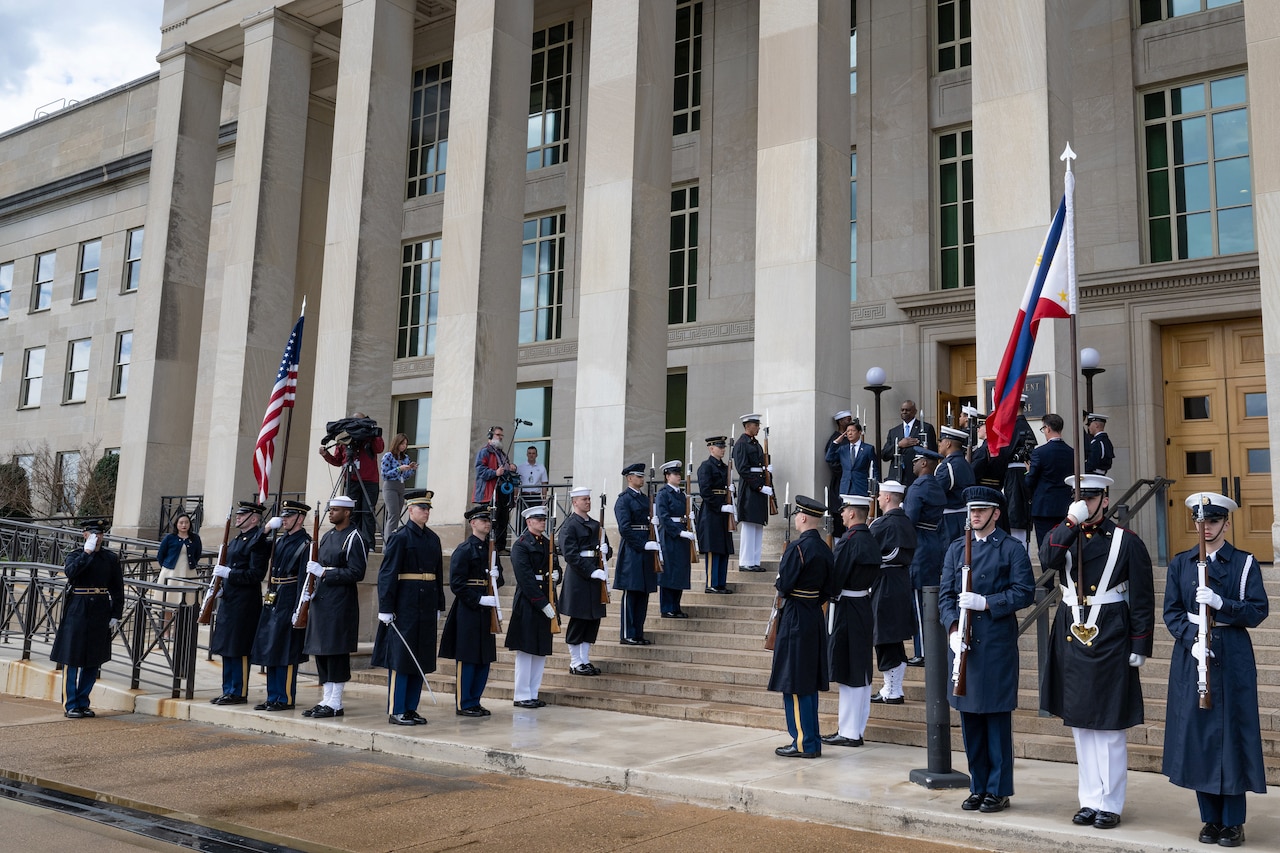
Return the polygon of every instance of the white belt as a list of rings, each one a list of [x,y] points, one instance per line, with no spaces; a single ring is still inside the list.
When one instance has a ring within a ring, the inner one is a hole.
[[[762,467],[754,467],[746,469],[749,473],[763,473],[765,469]]]
[[[870,589],[862,590],[858,590],[842,589],[840,595],[841,598],[860,598],[870,596]]]
[[[1198,626],[1200,626],[1202,623],[1198,612],[1194,612],[1188,611],[1186,615],[1189,622]]]
[[[1078,604],[1086,606],[1097,604],[1103,605],[1125,601],[1125,594],[1128,588],[1128,582],[1123,582],[1115,587],[1095,595],[1085,596],[1084,601],[1077,601],[1076,596],[1065,586],[1061,586],[1063,604],[1074,607]]]
[[[592,558],[597,554],[597,550],[587,550],[585,551],[581,551],[578,555],[582,558]]]
[[[540,574],[536,574],[534,578],[538,581],[543,581],[544,579],[544,575]]]
[[[1027,469],[1027,463],[1015,462],[1010,462],[1008,466],[1010,468],[1018,468]]]

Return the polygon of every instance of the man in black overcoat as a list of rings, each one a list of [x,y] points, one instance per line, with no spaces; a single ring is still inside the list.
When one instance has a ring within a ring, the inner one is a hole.
[[[314,657],[322,691],[321,703],[303,712],[303,716],[325,719],[344,716],[343,699],[345,684],[351,680],[350,656],[358,647],[359,621],[358,583],[365,577],[367,565],[367,549],[359,531],[351,522],[356,501],[345,495],[339,495],[329,500],[328,519],[333,526],[321,539],[318,551],[319,560],[307,562],[307,572],[313,579],[303,652]]]
[[[292,621],[300,592],[300,584],[307,576],[304,568],[310,557],[312,539],[306,528],[306,518],[311,506],[302,502],[287,499],[281,503],[280,534],[275,540],[268,578],[268,588],[259,620],[250,661],[251,665],[266,667],[267,694],[264,701],[254,706],[255,710],[275,711],[292,710],[295,706],[298,665],[306,659],[302,649],[306,630],[295,628]]]
[[[249,661],[263,604],[262,584],[267,574],[272,544],[260,526],[266,507],[254,501],[242,501],[238,503],[233,524],[238,533],[228,544],[222,563],[215,566],[214,576],[221,579],[216,616],[210,642],[211,653],[222,657],[222,694],[209,701],[217,706],[247,704]]]
[[[564,638],[570,652],[570,673],[582,676],[597,676],[601,671],[590,662],[590,647],[597,640],[600,624],[606,613],[608,578],[607,567],[610,548],[607,536],[598,520],[591,517],[592,501],[590,488],[578,487],[570,491],[571,513],[559,529],[558,548],[565,561],[565,574],[562,595],[559,602],[561,615],[570,617]]]
[[[560,579],[559,561],[554,555],[547,535],[548,515],[546,505],[535,505],[522,512],[526,529],[516,540],[511,549],[511,564],[516,583],[511,616],[506,632],[505,647],[514,651],[515,659],[513,706],[531,709],[544,707],[546,703],[538,698],[547,657],[553,653],[553,626],[558,618],[551,601],[551,589]]]
[[[767,464],[763,447],[756,437],[761,429],[761,416],[755,412],[741,416],[743,431],[737,438],[732,449],[732,459],[739,478],[736,500],[741,552],[739,570],[749,572],[762,572],[761,555],[764,528],[769,520],[769,499],[774,490],[766,483]]]
[[[727,447],[727,437],[722,435],[705,438],[709,454],[697,471],[698,491],[701,500],[697,514],[698,546],[703,555],[706,572],[706,593],[730,594],[734,592],[726,587],[729,557],[734,553],[732,533],[730,529],[734,508],[729,489],[728,465],[723,461]]]
[[[499,606],[495,589],[504,585],[501,563],[496,554],[496,541],[492,538],[493,524],[489,506],[476,505],[464,514],[472,534],[453,551],[450,566],[450,586],[454,599],[445,622],[440,641],[440,656],[454,659],[456,663],[455,714],[466,717],[487,717],[491,713],[479,703],[488,680],[490,666],[496,658],[496,639],[492,629],[492,611]]]
[[[103,547],[106,521],[92,518],[82,523],[84,546],[66,556],[63,571],[67,578],[62,616],[50,655],[52,660],[63,665],[64,716],[74,719],[96,716],[90,708],[90,694],[99,674],[101,664],[111,660],[111,642],[123,613],[124,597],[123,575],[119,558],[114,552]]]
[[[871,686],[873,679],[874,614],[872,606],[872,589],[880,573],[880,546],[866,524],[871,498],[858,495],[842,495],[841,513],[844,518],[845,532],[837,542],[835,550],[835,567],[832,585],[833,597],[828,609],[828,618],[831,677],[839,686],[838,731],[820,738],[825,745],[858,747],[863,745],[863,737],[870,713]]]

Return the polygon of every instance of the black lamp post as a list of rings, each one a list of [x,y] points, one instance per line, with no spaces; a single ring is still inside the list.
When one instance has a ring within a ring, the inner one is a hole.
[[[886,374],[883,368],[874,365],[866,372],[866,380],[867,384],[863,389],[873,393],[876,437],[875,454],[877,478],[877,482],[881,481],[882,473],[880,453],[883,442],[881,414],[881,395],[886,391],[891,390],[891,386],[884,385]]]
[[[1086,400],[1084,416],[1086,419],[1088,414],[1094,411],[1093,386],[1093,378],[1101,373],[1106,372],[1104,368],[1099,367],[1100,361],[1100,353],[1092,347],[1084,347],[1079,354],[1079,362],[1081,370],[1086,382]]]

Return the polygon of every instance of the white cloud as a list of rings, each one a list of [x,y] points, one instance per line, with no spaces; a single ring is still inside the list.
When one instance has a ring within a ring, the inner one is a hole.
[[[0,0],[0,132],[32,120],[38,107],[56,111],[63,101],[83,100],[157,70],[155,57],[159,50],[162,0],[54,0],[37,5],[26,0]]]

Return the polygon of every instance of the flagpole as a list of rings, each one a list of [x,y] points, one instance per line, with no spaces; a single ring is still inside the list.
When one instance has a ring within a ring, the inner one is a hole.
[[[292,417],[294,406],[290,405],[288,411],[283,448],[277,455],[280,459],[280,467],[278,485],[275,502],[272,511],[272,516],[279,516],[282,503],[283,488],[287,466],[287,454],[291,435]],[[304,293],[299,318],[305,317],[306,297]],[[299,341],[299,357],[301,353],[301,341]]]
[[[1082,471],[1082,438],[1079,396],[1079,352],[1077,334],[1077,289],[1075,261],[1074,208],[1074,176],[1071,163],[1077,156],[1068,143],[1059,158],[1067,164],[1064,179],[1065,216],[1064,231],[1067,253],[1066,257],[1069,301],[1069,331],[1071,382],[1071,410],[1073,420],[1074,464],[1074,480],[1073,501],[1080,500],[1080,487]]]

